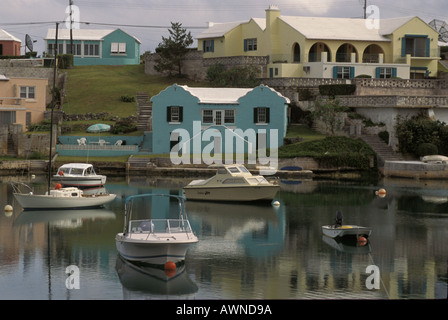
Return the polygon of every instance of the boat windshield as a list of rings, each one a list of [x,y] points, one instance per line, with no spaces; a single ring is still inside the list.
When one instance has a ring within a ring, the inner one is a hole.
[[[83,173],[83,169],[79,168],[73,168],[70,170],[70,174],[77,175],[82,175]]]
[[[231,173],[239,173],[240,171],[239,172],[238,167],[228,167],[227,170]]]
[[[249,173],[249,172],[244,166],[240,166],[238,167],[241,172],[245,173]]]

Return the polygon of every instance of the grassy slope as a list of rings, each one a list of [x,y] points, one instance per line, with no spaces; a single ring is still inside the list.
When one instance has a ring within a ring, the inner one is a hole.
[[[158,93],[174,83],[182,84],[186,84],[190,86],[198,86],[202,84],[184,79],[169,78],[146,75],[144,72],[144,65],[130,65],[128,66],[79,66],[67,71],[68,77],[63,109],[68,114],[76,114],[108,112],[121,117],[125,117],[136,114],[136,103],[122,102],[120,98],[124,95],[133,96],[138,92],[147,92],[150,97]]]

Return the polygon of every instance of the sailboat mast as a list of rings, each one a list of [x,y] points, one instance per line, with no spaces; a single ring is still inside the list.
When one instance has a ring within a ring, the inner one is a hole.
[[[60,23],[56,22],[56,33],[55,37],[54,54],[54,65],[53,84],[52,105],[51,105],[50,128],[50,147],[49,154],[48,177],[48,181],[47,185],[48,189],[48,194],[50,194],[51,173],[52,165],[52,156],[53,134],[53,114],[55,105],[56,85],[57,62],[58,48],[58,28],[59,24]]]

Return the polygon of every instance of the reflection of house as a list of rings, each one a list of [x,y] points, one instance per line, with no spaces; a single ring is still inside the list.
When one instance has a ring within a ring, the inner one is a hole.
[[[111,30],[81,29],[73,29],[72,34],[74,61],[74,65],[117,65],[140,64],[140,40],[119,29]],[[71,53],[71,41],[69,29],[58,29],[58,54],[67,54]],[[56,29],[49,29],[45,41],[47,51],[47,55],[53,55],[54,51]]]
[[[21,124],[24,130],[28,125],[42,121],[44,118],[44,113],[46,109],[46,102],[48,87],[48,79],[12,77],[6,77],[0,74],[0,124]]]
[[[379,20],[379,29],[374,28],[371,21],[362,19],[281,16],[279,8],[272,6],[266,11],[266,18],[253,18],[248,21],[227,23],[210,23],[208,29],[198,35],[198,50],[202,50],[204,59],[211,58],[218,58],[241,57],[267,57],[265,75],[271,77],[352,78],[361,75],[368,75],[374,78],[420,78],[437,75],[437,66],[439,58],[438,33],[418,17],[406,17]]]
[[[0,29],[0,56],[20,56],[21,54],[21,40],[20,40],[12,35],[6,31],[2,29]]]
[[[277,141],[278,146],[282,145],[286,132],[287,120],[287,104],[289,100],[274,90],[264,85],[249,89],[239,88],[194,88],[185,86],[173,85],[151,98],[153,105],[153,153],[160,154],[169,152],[183,137],[176,136],[179,140],[170,141],[171,132],[177,129],[183,129],[187,131],[192,145],[190,149],[195,153],[202,152],[203,146],[213,143],[213,153],[235,152],[235,146],[239,143],[243,144],[246,152],[249,143],[260,144],[266,142],[267,147],[274,145],[272,129],[277,130]],[[194,150],[196,141],[198,149]],[[210,135],[206,137],[205,130]]]

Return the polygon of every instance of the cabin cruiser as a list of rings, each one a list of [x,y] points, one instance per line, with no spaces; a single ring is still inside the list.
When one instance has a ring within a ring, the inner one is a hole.
[[[206,180],[193,180],[188,185],[183,188],[183,193],[187,200],[223,201],[272,201],[280,188],[280,185],[269,182],[261,175],[252,175],[244,165],[238,164],[227,165],[218,165],[216,175]]]
[[[63,165],[57,170],[57,174],[53,176],[53,181],[60,183],[64,187],[76,187],[80,188],[104,186],[106,182],[106,176],[96,174],[92,164],[80,163],[69,163]]]

